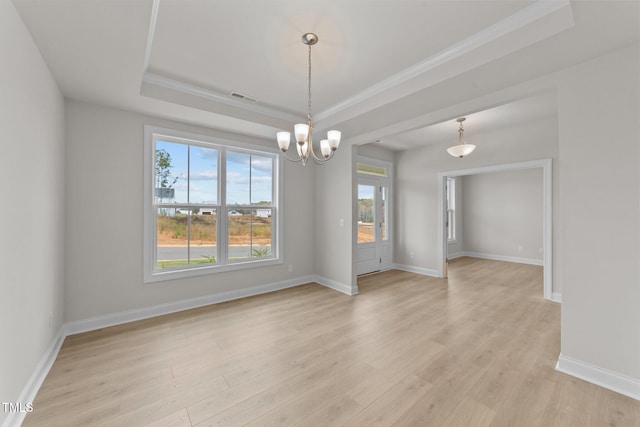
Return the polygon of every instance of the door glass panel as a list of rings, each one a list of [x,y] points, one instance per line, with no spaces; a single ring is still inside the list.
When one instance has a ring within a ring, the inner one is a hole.
[[[387,223],[386,218],[387,220],[387,189],[384,185],[381,188],[381,240],[388,240]]]
[[[374,225],[375,221],[375,202],[374,197],[376,186],[368,185],[358,185],[358,243],[375,242],[375,229]]]

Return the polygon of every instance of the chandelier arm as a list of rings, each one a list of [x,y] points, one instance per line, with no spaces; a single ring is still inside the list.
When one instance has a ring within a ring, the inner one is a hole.
[[[327,163],[333,156],[334,155],[334,151],[332,151],[330,155],[326,158],[319,159],[317,156],[313,155],[312,157],[315,163],[319,165],[323,165]]]
[[[310,151],[315,162],[319,164],[323,164],[332,157],[335,151],[332,150],[330,155],[326,158],[325,157],[321,155],[321,156],[316,155],[315,151],[312,146],[310,150]]]
[[[283,151],[282,153],[284,157],[288,160],[292,162],[299,162],[303,160],[303,158],[301,157],[296,158],[298,159],[291,158]]]

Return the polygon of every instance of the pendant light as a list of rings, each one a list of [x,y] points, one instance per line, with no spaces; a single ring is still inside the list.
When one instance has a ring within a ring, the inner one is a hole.
[[[449,154],[455,157],[461,158],[468,155],[474,151],[476,146],[472,144],[467,144],[463,137],[464,130],[462,122],[467,118],[463,117],[456,120],[459,124],[459,129],[458,131],[459,135],[459,139],[458,144],[448,148],[447,151]]]

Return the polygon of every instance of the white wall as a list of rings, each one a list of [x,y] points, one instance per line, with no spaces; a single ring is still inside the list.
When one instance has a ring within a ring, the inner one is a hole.
[[[636,395],[640,398],[640,211],[640,124],[639,46],[637,44],[570,69],[558,75],[560,152],[562,177],[561,184],[562,201],[560,221],[563,251],[562,356],[630,377],[636,381]]]
[[[395,263],[402,266],[407,266],[418,271],[435,274],[438,266],[438,192],[437,179],[438,173],[549,158],[553,159],[554,218],[558,217],[558,185],[561,179],[558,173],[558,124],[557,117],[549,117],[535,121],[485,133],[474,133],[472,121],[467,126],[466,139],[477,146],[473,154],[462,159],[452,157],[445,151],[451,141],[429,145],[422,148],[397,153],[396,160],[395,253]],[[558,269],[554,269],[553,276],[554,292],[560,292],[561,286],[558,276]],[[559,231],[557,227],[553,233],[553,245],[555,249],[559,238]],[[553,256],[554,266],[559,264],[558,254],[555,250]],[[462,194],[467,193],[466,182],[463,181]],[[468,238],[463,230],[463,242]],[[463,199],[462,210],[466,209]]]
[[[542,255],[543,241],[542,237],[543,177],[541,168],[528,169],[471,175],[458,178],[463,182],[461,214],[462,218],[461,228],[464,232],[463,252],[473,255],[542,265]]]
[[[2,329],[2,340],[0,354],[0,402],[17,402],[25,385],[50,346],[62,323],[64,231],[64,100],[58,88],[12,3],[0,0],[0,55],[2,62],[0,69],[0,126],[2,130],[2,206],[0,210],[0,222],[3,226],[0,248],[0,322]],[[0,425],[9,415],[0,409]]]
[[[395,163],[395,152],[391,150],[387,149],[382,146],[371,143],[357,146],[357,155],[372,158],[389,162]]]
[[[222,137],[250,143],[276,144],[272,141],[259,141],[119,110],[68,100],[66,104],[67,128],[67,216],[65,321],[75,321],[230,291],[235,291],[309,275],[313,273],[313,227],[309,228],[314,219],[313,196],[313,171],[285,161],[284,182],[284,240],[283,245],[284,263],[280,265],[147,284],[143,283],[143,125],[148,124],[199,134]],[[293,265],[293,273],[288,272],[288,265]]]

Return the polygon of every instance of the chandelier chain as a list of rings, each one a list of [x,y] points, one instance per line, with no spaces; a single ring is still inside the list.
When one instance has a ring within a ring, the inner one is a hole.
[[[310,123],[312,119],[311,97],[311,44],[309,44],[308,47],[308,119]]]

